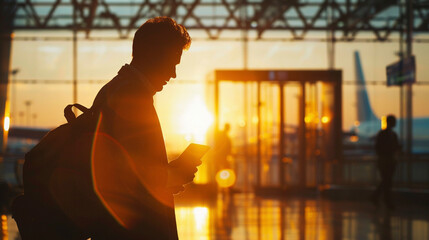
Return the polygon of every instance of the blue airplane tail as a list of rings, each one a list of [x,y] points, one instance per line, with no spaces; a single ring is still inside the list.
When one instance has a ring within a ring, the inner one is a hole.
[[[355,51],[355,67],[357,83],[356,93],[357,95],[357,120],[360,122],[374,120],[378,119],[376,115],[374,113],[372,109],[370,104],[368,95],[365,84],[365,80],[362,67],[361,64],[359,53],[358,51]]]

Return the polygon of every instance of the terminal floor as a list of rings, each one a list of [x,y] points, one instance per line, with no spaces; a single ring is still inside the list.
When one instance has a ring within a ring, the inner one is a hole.
[[[389,211],[383,207],[375,208],[371,203],[363,201],[335,201],[318,198],[301,198],[297,197],[271,198],[256,197],[252,194],[236,194],[232,196],[219,194],[216,200],[210,201],[192,201],[192,203],[182,200],[176,204],[176,213],[179,235],[182,240],[204,239],[258,240],[285,239],[309,240],[316,239],[406,239],[425,240],[429,239],[429,205],[398,205],[394,211]],[[2,220],[2,239],[17,240],[19,236],[15,223],[10,217],[3,215]]]

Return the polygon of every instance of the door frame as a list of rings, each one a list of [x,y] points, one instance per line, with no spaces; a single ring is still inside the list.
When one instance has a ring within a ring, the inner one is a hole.
[[[335,152],[335,163],[332,167],[333,177],[333,181],[337,183],[342,183],[342,167],[343,163],[342,152],[342,70],[223,70],[219,69],[214,71],[214,92],[215,130],[219,131],[219,83],[224,81],[241,83],[252,82],[257,82],[257,109],[258,119],[261,119],[260,106],[261,108],[261,97],[260,88],[261,82],[270,82],[276,84],[280,87],[280,122],[279,126],[280,130],[279,151],[279,166],[280,186],[282,189],[286,188],[284,173],[284,165],[282,159],[284,155],[284,136],[283,132],[284,126],[284,90],[283,86],[289,82],[298,82],[301,87],[301,96],[299,110],[299,132],[298,136],[299,142],[299,156],[298,160],[299,178],[299,187],[306,187],[306,143],[305,135],[306,131],[305,126],[305,105],[306,83],[327,82],[334,84],[334,115],[332,119],[335,130],[334,138]],[[261,188],[261,122],[258,120],[257,133],[257,175],[256,188]]]

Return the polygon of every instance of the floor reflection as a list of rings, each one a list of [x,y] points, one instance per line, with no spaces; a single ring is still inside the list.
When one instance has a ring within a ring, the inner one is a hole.
[[[193,206],[180,203],[176,206],[178,229],[180,239],[233,239],[242,240],[289,239],[296,239],[300,240],[309,239],[321,240],[326,239],[390,239],[408,239],[425,240],[429,239],[429,206],[415,205],[409,205],[399,206],[395,211],[391,212],[386,209],[377,209],[368,202],[331,201],[324,199],[309,199],[299,198],[269,199],[256,197],[252,194],[236,194],[232,196],[227,194],[219,194],[216,201]]]
[[[186,227],[180,228],[180,236],[187,236],[183,239],[210,239],[211,233],[209,226],[210,226],[209,220],[211,219],[209,214],[213,214],[208,207],[200,206],[194,207],[181,207],[176,209],[176,220]]]
[[[202,240],[210,239],[221,240],[269,240],[274,239],[303,240],[346,239],[391,240],[402,239],[425,240],[429,239],[429,205],[399,205],[395,211],[390,212],[385,209],[377,209],[368,202],[332,201],[319,198],[294,198],[271,199],[256,197],[252,194],[218,194],[217,198],[212,201],[204,201],[190,204],[186,201],[178,202],[176,208],[176,215],[180,239],[191,240],[195,239]],[[10,216],[2,215],[1,220],[1,240],[15,240],[20,239],[15,222]]]

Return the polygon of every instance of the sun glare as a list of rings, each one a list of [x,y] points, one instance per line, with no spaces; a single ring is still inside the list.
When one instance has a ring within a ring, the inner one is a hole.
[[[4,119],[4,124],[3,128],[4,126],[4,131],[9,131],[10,125],[10,117],[6,116]]]
[[[329,122],[330,120],[331,119],[327,116],[323,116],[321,119],[321,122],[325,124]]]
[[[236,176],[233,170],[231,169],[223,169],[218,172],[215,177],[217,182],[220,187],[226,188],[230,187],[234,185],[236,180]]]
[[[204,143],[207,130],[212,124],[214,120],[213,116],[208,110],[201,96],[195,96],[191,101],[186,104],[184,109],[179,119],[180,129],[181,134],[185,135],[186,140],[195,142],[200,143]]]
[[[387,128],[387,117],[386,116],[382,116],[381,119],[381,129],[383,130]]]

